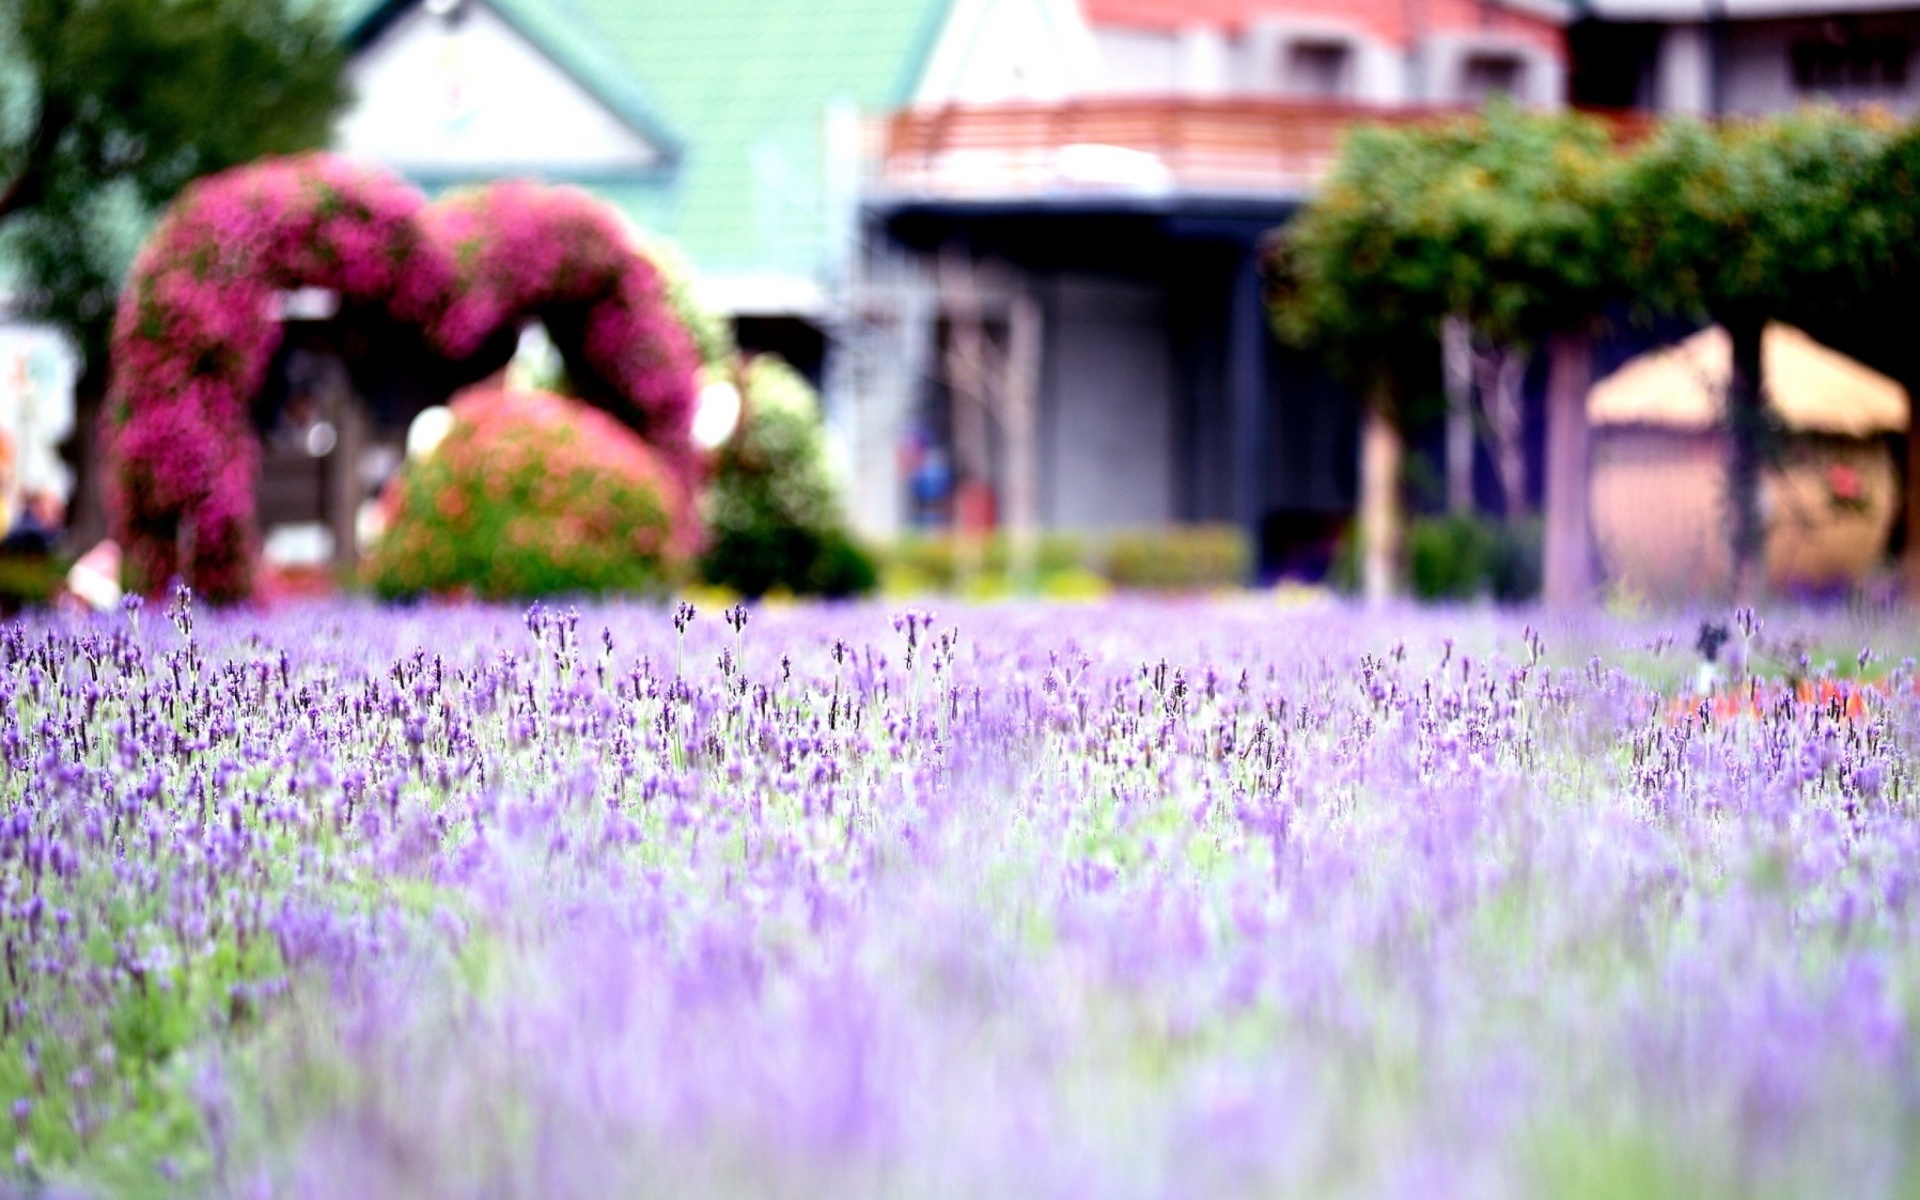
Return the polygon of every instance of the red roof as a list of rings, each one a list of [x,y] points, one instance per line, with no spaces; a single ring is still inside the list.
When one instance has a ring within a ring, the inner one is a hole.
[[[1080,0],[1090,22],[1096,26],[1117,26],[1170,32],[1196,26],[1212,26],[1238,32],[1264,17],[1344,21],[1390,43],[1407,44],[1408,0]],[[1412,17],[1430,31],[1501,31],[1525,37],[1558,52],[1561,42],[1557,24],[1546,17],[1482,0],[1418,0]]]
[[[1170,29],[1201,25],[1240,27],[1261,13],[1273,10],[1277,6],[1270,0],[1263,4],[1255,0],[1081,0],[1088,17],[1096,25],[1117,25],[1143,28]],[[1309,0],[1301,8],[1314,7]]]

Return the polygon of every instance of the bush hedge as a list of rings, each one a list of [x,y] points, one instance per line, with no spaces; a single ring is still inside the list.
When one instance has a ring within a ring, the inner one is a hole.
[[[736,433],[715,452],[705,507],[708,542],[700,573],[709,582],[755,597],[773,591],[840,597],[871,591],[878,577],[873,561],[844,529],[816,395],[803,376],[775,356],[759,356],[746,360],[735,374],[743,407]]]
[[[1240,586],[1249,580],[1253,549],[1244,532],[1235,526],[1201,524],[1107,532],[1045,532],[1036,537],[1033,586],[1048,595],[1057,581],[1081,583],[1097,580],[1121,589],[1151,591],[1204,591]],[[1012,541],[1003,530],[994,532],[967,549],[949,533],[907,535],[894,544],[887,555],[887,574],[893,591],[982,589],[979,580],[998,581],[1006,586],[985,586],[988,594],[1011,590]],[[963,562],[968,553],[975,557],[971,565]]]
[[[456,399],[454,428],[430,455],[410,461],[387,493],[390,523],[365,564],[367,582],[383,598],[466,592],[487,599],[660,590],[672,582],[696,534],[676,481],[645,442],[605,412],[556,395],[482,390]]]

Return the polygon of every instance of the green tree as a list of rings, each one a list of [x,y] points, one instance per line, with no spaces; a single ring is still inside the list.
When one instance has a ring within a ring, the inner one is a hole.
[[[1584,400],[1592,377],[1593,334],[1603,307],[1626,286],[1615,242],[1621,172],[1612,132],[1596,119],[1570,114],[1539,114],[1500,103],[1489,108],[1423,203],[1434,238],[1452,259],[1450,305],[1491,343],[1548,351],[1544,598],[1550,605],[1569,606],[1583,602],[1590,588],[1591,537],[1588,510],[1588,440]]]
[[[1624,171],[1620,229],[1623,250],[1643,298],[1663,310],[1716,320],[1728,331],[1733,351],[1726,417],[1732,446],[1729,468],[1729,520],[1737,593],[1749,596],[1761,587],[1764,528],[1758,506],[1758,485],[1773,433],[1766,411],[1761,342],[1767,320],[1784,317],[1809,322],[1847,310],[1861,293],[1868,229],[1862,222],[1861,192],[1889,144],[1889,128],[1834,109],[1809,109],[1773,119],[1707,126],[1691,121],[1672,121],[1634,155]]]
[[[831,471],[817,395],[802,376],[777,357],[762,355],[740,361],[736,376],[743,406],[737,429],[715,452],[704,508],[709,540],[700,568],[707,581],[756,597],[776,588],[799,594],[846,596],[871,590],[876,580],[873,564],[843,529],[839,495]]]
[[[91,403],[103,389],[106,342],[118,289],[144,224],[192,178],[260,157],[324,145],[349,95],[333,5],[310,0],[0,0],[0,251],[12,262],[20,306],[30,315],[53,321],[72,333],[87,363],[82,383],[81,437],[92,432]]]
[[[1402,401],[1437,353],[1437,323],[1446,316],[1459,264],[1433,237],[1422,203],[1471,134],[1464,122],[1429,127],[1373,126],[1353,130],[1319,195],[1277,234],[1268,256],[1269,297],[1275,330],[1288,341],[1317,350],[1364,397],[1359,528],[1363,592],[1376,603],[1395,590],[1403,519],[1399,483],[1403,454]]]
[[[5,0],[0,37],[7,65],[0,104],[0,217],[23,257],[29,301],[99,346],[126,263],[115,253],[127,240],[101,224],[160,208],[192,178],[265,155],[323,145],[348,94],[343,78],[344,54],[329,6],[295,0]]]
[[[1284,231],[1276,259],[1275,322],[1285,337],[1318,348],[1382,410],[1409,374],[1411,353],[1432,355],[1434,326],[1447,315],[1459,315],[1494,344],[1549,349],[1548,600],[1573,603],[1585,592],[1588,556],[1584,397],[1591,374],[1591,334],[1601,308],[1623,285],[1613,233],[1620,174],[1610,131],[1592,119],[1569,115],[1543,115],[1496,103],[1483,114],[1450,122],[1356,131],[1322,194]],[[1387,491],[1363,479],[1363,530],[1397,529],[1397,522],[1371,511]],[[1366,444],[1376,440],[1371,419]]]
[[[1834,285],[1820,294],[1788,297],[1785,315],[1814,337],[1892,376],[1905,387],[1909,398],[1905,501],[1906,541],[1902,569],[1908,598],[1920,598],[1920,485],[1920,438],[1913,431],[1920,430],[1920,329],[1920,123],[1909,123],[1893,132],[1882,149],[1865,167],[1851,195],[1848,216],[1836,229]]]

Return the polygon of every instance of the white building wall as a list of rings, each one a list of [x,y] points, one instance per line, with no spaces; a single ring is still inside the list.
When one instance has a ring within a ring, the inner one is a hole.
[[[1163,524],[1174,519],[1174,379],[1163,292],[1153,286],[1066,275],[1047,288],[1046,362],[1043,373],[1042,500],[1045,522],[1052,527],[1096,529]]]
[[[1524,38],[1492,32],[1434,34],[1423,44],[1426,102],[1449,104],[1471,100],[1466,84],[1467,66],[1477,55],[1515,60],[1521,67],[1515,99],[1522,104],[1542,108],[1559,108],[1566,92],[1565,68],[1558,58]]]
[[[1655,66],[1654,101],[1659,111],[1692,115],[1704,115],[1711,109],[1711,52],[1706,26],[1688,23],[1669,26],[1661,31]]]
[[[1726,73],[1722,91],[1727,112],[1742,114],[1776,112],[1814,101],[1879,105],[1902,114],[1920,111],[1920,64],[1914,60],[1914,48],[1920,45],[1920,14],[1892,14],[1879,17],[1862,17],[1842,27],[1844,36],[1904,39],[1908,48],[1904,85],[1842,83],[1832,87],[1801,88],[1795,78],[1793,57],[1796,44],[1822,44],[1831,32],[1824,22],[1808,19],[1743,22],[1730,25],[1726,31]]]
[[[1100,61],[1100,90],[1110,94],[1170,96],[1178,92],[1180,59],[1178,40],[1171,33],[1097,26],[1093,34]]]
[[[1286,78],[1289,53],[1299,44],[1345,45],[1350,56],[1345,100],[1386,106],[1408,102],[1407,57],[1401,49],[1369,35],[1356,25],[1334,18],[1290,15],[1267,17],[1251,23],[1241,42],[1242,75],[1245,89],[1250,94],[1274,96],[1297,94],[1296,82]]]
[[[1176,35],[1177,59],[1177,87],[1181,95],[1199,97],[1218,97],[1227,94],[1231,87],[1230,64],[1230,45],[1224,30],[1214,27],[1201,25],[1183,29]]]
[[[1092,31],[1074,0],[956,0],[915,93],[915,103],[924,106],[954,102],[977,103],[1017,100],[1055,101],[1093,89],[1099,78],[1099,58]]]
[[[340,147],[347,153],[380,161],[408,173],[464,175],[505,174],[568,174],[646,169],[660,163],[661,153],[479,0],[468,0],[453,17],[429,13],[425,4],[410,8],[353,58],[348,73],[357,100],[336,131]]]

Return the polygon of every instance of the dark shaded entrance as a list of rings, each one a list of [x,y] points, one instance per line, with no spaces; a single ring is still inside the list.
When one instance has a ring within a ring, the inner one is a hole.
[[[1047,285],[1067,276],[1106,278],[1157,294],[1172,370],[1165,394],[1173,476],[1163,522],[1229,522],[1243,528],[1257,552],[1260,578],[1323,576],[1356,500],[1358,406],[1313,357],[1276,342],[1267,320],[1259,262],[1260,241],[1298,207],[1293,201],[1183,199],[1135,200],[1118,197],[1013,203],[916,202],[877,206],[871,214],[893,243],[926,256],[962,249],[978,259],[1004,262],[1025,274],[1045,307],[1059,290]],[[1048,371],[1041,398],[1043,416],[1060,405],[1061,381]],[[1059,462],[1058,445],[1045,448],[1043,462]],[[1056,311],[1047,311],[1047,329],[1057,329]],[[1133,336],[1116,327],[1113,338]]]

